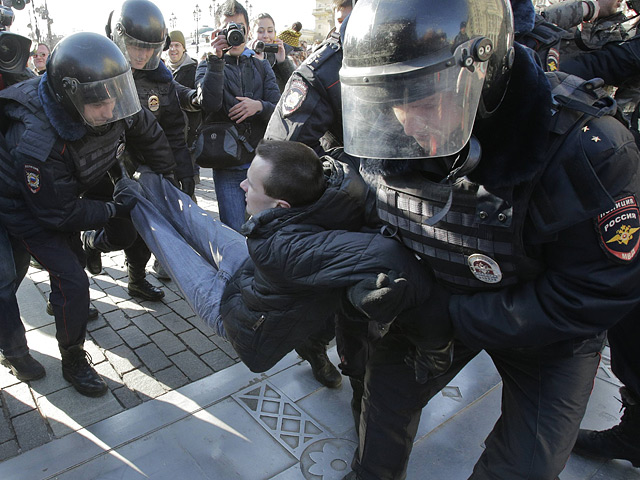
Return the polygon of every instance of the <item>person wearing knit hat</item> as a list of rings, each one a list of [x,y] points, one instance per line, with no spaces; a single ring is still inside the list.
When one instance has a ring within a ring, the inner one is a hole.
[[[290,29],[287,29],[281,32],[278,36],[283,42],[291,47],[295,48],[299,48],[300,44],[300,41],[302,25],[300,22],[295,22]]]

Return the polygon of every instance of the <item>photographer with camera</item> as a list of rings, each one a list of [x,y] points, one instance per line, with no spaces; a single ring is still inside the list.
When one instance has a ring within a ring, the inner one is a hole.
[[[254,149],[263,137],[268,122],[280,97],[274,73],[268,61],[255,58],[253,50],[246,48],[246,33],[249,22],[247,12],[238,1],[229,0],[221,8],[225,28],[213,32],[212,46],[215,51],[199,64],[196,74],[196,84],[202,88],[202,99],[203,121],[200,134],[195,143],[196,160],[200,166],[213,168],[213,176],[221,221],[238,232],[245,221],[245,193],[239,186],[246,177],[247,170],[254,156]]]
[[[282,93],[289,78],[295,69],[295,66],[286,53],[284,43],[280,38],[276,38],[275,22],[269,13],[260,13],[253,22],[252,33],[252,41],[249,46],[254,50],[256,58],[269,60],[268,61],[274,71],[280,92]]]

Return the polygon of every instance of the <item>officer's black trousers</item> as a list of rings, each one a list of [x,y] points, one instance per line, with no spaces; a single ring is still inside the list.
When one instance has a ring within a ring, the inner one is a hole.
[[[56,326],[56,337],[60,346],[64,348],[82,343],[85,338],[89,307],[89,281],[84,270],[85,260],[79,233],[47,231],[21,239],[27,250],[49,273],[50,277],[51,292],[49,298],[53,308]]]
[[[472,479],[512,480],[516,479],[553,480],[562,470],[573,446],[589,397],[600,358],[599,351],[591,347],[568,358],[555,358],[527,355],[521,351],[507,350],[489,352],[503,380],[502,413],[486,441],[486,448],[474,468]],[[402,361],[407,352],[406,342],[397,336],[387,335],[378,345],[366,368],[359,426],[359,446],[354,463],[354,468],[364,480],[404,479],[422,408],[478,353],[456,342],[454,363],[450,372],[424,385],[415,382],[414,371]]]
[[[639,352],[640,334],[640,307],[636,307],[635,311],[628,315],[609,330],[608,335],[610,348],[612,368],[613,372],[620,381],[635,394],[636,398],[640,398],[640,356]]]

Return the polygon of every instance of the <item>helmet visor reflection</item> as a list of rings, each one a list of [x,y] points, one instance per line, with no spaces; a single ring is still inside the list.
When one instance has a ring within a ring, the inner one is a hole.
[[[165,44],[165,41],[153,43],[145,42],[134,38],[123,32],[114,34],[114,41],[123,53],[133,69],[140,70],[155,70],[158,66],[161,59],[161,55]]]
[[[365,158],[404,159],[447,156],[459,152],[469,140],[479,103],[485,76],[485,64],[477,64],[473,70],[457,65],[434,72],[427,69],[414,71],[410,74],[381,76],[367,82],[351,82],[348,77],[341,76],[345,151],[352,155]]]
[[[91,126],[99,126],[114,122],[130,116],[138,112],[141,109],[131,70],[112,78],[94,82],[82,83],[73,78],[64,78],[63,83],[67,95],[86,123]]]

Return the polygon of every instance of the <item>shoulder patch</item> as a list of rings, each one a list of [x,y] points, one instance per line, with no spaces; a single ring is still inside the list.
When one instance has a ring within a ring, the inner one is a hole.
[[[614,208],[606,212],[601,213],[595,220],[597,230],[601,247],[609,257],[615,261],[622,263],[628,263],[632,261],[636,258],[640,244],[640,212],[635,195],[630,195],[616,199]]]
[[[302,79],[294,79],[286,93],[282,105],[284,117],[288,117],[300,108],[306,98],[309,87]]]
[[[41,186],[40,176],[40,172],[39,167],[27,164],[24,166],[24,170],[26,183],[31,192],[35,194],[39,191]]]

